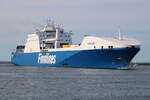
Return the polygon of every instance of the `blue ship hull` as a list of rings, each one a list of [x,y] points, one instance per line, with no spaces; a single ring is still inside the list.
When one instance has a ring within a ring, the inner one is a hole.
[[[69,51],[64,51],[46,52],[27,53],[18,53],[12,54],[11,58],[11,62],[14,64],[24,66],[42,66],[61,67],[72,67],[77,68],[75,67],[86,68],[126,68],[133,58],[137,53],[140,49],[141,48],[114,48],[110,49],[110,48],[108,49],[97,49],[87,50],[83,50],[77,51],[79,50]]]

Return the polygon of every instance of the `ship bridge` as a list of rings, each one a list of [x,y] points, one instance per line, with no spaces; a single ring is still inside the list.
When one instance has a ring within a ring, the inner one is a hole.
[[[25,52],[29,52],[40,51],[46,49],[52,49],[61,48],[70,47],[68,46],[72,44],[72,32],[65,32],[63,28],[60,27],[60,25],[55,25],[54,22],[51,21],[47,23],[42,30],[38,31],[28,35],[28,37],[25,47]],[[33,49],[37,48],[36,49],[36,50]]]

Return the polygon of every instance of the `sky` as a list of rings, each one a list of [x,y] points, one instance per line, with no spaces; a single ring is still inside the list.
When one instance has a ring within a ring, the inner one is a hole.
[[[78,43],[82,42],[83,35],[89,34],[87,35],[110,36],[114,36],[117,32],[119,26],[122,33],[126,36],[134,37],[141,42],[141,50],[138,54],[133,61],[136,62],[150,62],[150,18],[150,0],[0,0],[0,57],[0,61],[10,61],[11,52],[15,49],[16,45],[25,44],[26,39],[28,34],[35,31],[35,30],[43,27],[46,22],[47,18],[51,18],[56,22],[54,23],[62,24],[62,27],[68,31],[73,30],[73,42]]]

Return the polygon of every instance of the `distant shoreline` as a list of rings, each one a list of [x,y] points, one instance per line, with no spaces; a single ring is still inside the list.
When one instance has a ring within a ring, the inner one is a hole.
[[[149,66],[150,64],[150,62],[135,62],[137,63],[133,62],[132,61],[131,65],[144,66]]]
[[[11,65],[11,62],[9,61],[0,61],[0,64],[9,64],[10,63]]]
[[[150,62],[131,62],[130,65],[143,66],[150,66]],[[0,64],[12,63],[10,61],[0,61]]]

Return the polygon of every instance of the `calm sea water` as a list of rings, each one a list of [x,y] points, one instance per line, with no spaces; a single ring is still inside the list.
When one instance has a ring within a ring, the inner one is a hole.
[[[72,68],[63,68],[39,67],[35,67],[27,66],[29,67],[17,66],[13,65],[9,63],[0,63],[0,100],[150,100],[150,66],[143,66],[133,67],[133,68],[129,70],[125,70],[103,69],[92,69]]]

